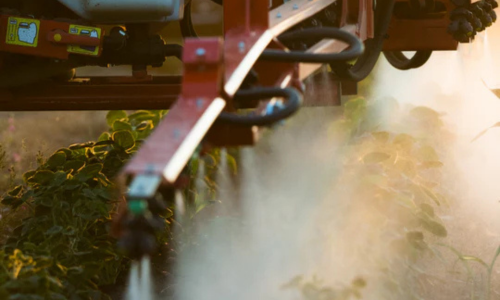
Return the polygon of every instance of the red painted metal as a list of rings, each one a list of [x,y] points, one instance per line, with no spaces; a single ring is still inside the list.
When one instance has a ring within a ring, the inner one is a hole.
[[[456,7],[451,0],[440,0],[445,5],[446,11],[441,14],[436,14],[431,18],[419,19],[401,18],[393,17],[391,21],[388,33],[388,38],[384,43],[384,51],[414,51],[418,50],[445,51],[456,50],[458,46],[458,42],[446,31],[450,23],[449,12]],[[399,0],[397,2],[403,3],[405,1]]]
[[[320,68],[321,64],[298,64],[258,61],[258,57],[267,48],[286,49],[275,39],[279,34],[333,4],[335,0],[233,0],[224,2],[224,39],[214,38],[186,39],[183,56],[184,72],[181,82],[180,77],[152,77],[143,69],[136,69],[130,77],[93,78],[76,82],[40,85],[29,89],[13,89],[0,91],[0,110],[56,110],[171,109],[167,115],[123,171],[123,175],[130,177],[145,173],[152,173],[164,176],[166,183],[173,185],[178,181],[179,173],[200,143],[212,146],[230,146],[253,145],[257,138],[257,128],[232,127],[213,123],[226,104],[222,97],[229,101],[226,110],[234,110],[231,100],[249,71],[254,68],[260,76],[259,83],[264,86],[293,86],[302,91],[304,79],[306,79],[305,104],[311,106],[339,105],[342,92],[349,94],[356,93],[356,84],[339,82],[329,75],[323,78],[311,76]],[[384,50],[454,50],[458,45],[446,31],[449,21],[447,17],[422,20],[410,20],[393,18]],[[68,34],[70,23],[40,20],[39,45],[35,47],[21,47],[0,42],[0,51],[61,59],[68,59],[67,44],[102,47],[102,40]],[[341,28],[356,35],[363,41],[374,36],[374,0],[342,0]],[[340,41],[323,40],[307,51],[313,53],[340,52],[348,46]],[[246,102],[246,108],[256,108],[258,112],[266,105],[266,101]],[[317,84],[329,86],[319,95],[314,93]],[[0,16],[0,27],[6,27],[9,16]],[[0,41],[5,41],[6,29],[0,32]],[[450,11],[451,0],[443,0]]]
[[[180,77],[174,76],[170,77],[155,77],[150,83],[128,84],[116,84],[106,77],[98,77],[66,83],[55,83],[41,84],[30,89],[20,88],[0,91],[0,111],[41,111],[88,110],[119,110],[124,109],[128,110],[143,109],[168,109],[176,101],[181,90]]]
[[[231,147],[252,146],[256,144],[258,137],[258,130],[256,127],[252,128],[244,127],[233,127],[225,125],[214,124],[207,134],[205,138],[205,142],[207,146],[214,147]]]
[[[202,138],[208,131],[220,111],[203,123],[201,121],[217,103],[224,100],[219,99],[222,74],[222,40],[217,38],[204,38],[202,39],[188,39],[185,43],[183,57],[185,67],[183,81],[181,98],[171,107],[169,112],[124,170],[123,174],[127,176],[134,176],[139,174],[150,173],[164,176],[166,183],[174,184],[182,169],[198,145]],[[194,134],[200,139],[192,139]],[[190,144],[186,144],[189,140]]]
[[[224,56],[225,69],[224,82],[230,85],[225,87],[225,91],[228,96],[232,97],[244,79],[244,77],[249,71],[258,58],[263,49],[267,46],[271,39],[266,40],[260,45],[260,49],[256,49],[256,44],[261,40],[269,25],[269,16],[268,14],[269,0],[241,0],[239,1],[224,1],[224,39],[225,43]],[[250,51],[255,52],[253,55],[249,55]]]
[[[68,43],[61,43],[65,40],[82,46],[99,46],[99,52],[97,56],[100,56],[102,49],[102,43],[103,39],[96,39],[68,34],[71,23],[65,22],[58,22],[50,20],[37,20],[40,24],[37,34],[38,34],[38,45],[35,47],[29,47],[10,44],[6,43],[8,22],[10,17],[16,17],[9,15],[0,15],[0,28],[4,28],[0,32],[0,51],[23,54],[64,60],[69,58]],[[54,42],[54,32],[65,33],[61,42]],[[101,28],[102,32],[101,36],[104,36],[105,31]]]
[[[96,47],[101,45],[101,39],[85,36],[70,34],[62,29],[57,29],[47,33],[46,39],[51,42],[57,44],[70,45],[88,46],[92,46]],[[59,40],[56,39],[57,36],[59,36]]]

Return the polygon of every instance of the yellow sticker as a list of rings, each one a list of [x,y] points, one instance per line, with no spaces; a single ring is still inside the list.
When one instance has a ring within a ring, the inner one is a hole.
[[[70,25],[69,29],[69,33],[75,35],[80,35],[92,37],[101,39],[101,28],[89,27],[77,25]],[[68,52],[86,55],[97,56],[99,55],[99,47],[94,46],[88,47],[89,46],[68,45]]]
[[[23,46],[28,47],[37,47],[38,43],[40,24],[40,20],[21,18],[13,17],[9,17],[8,22],[6,38],[6,42],[7,44]]]

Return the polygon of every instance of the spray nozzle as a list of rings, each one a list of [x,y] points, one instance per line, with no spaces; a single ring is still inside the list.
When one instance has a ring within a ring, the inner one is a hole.
[[[143,200],[131,200],[130,202],[129,200],[128,207],[129,211],[134,215],[143,215],[147,212],[148,208],[148,204],[147,201]]]

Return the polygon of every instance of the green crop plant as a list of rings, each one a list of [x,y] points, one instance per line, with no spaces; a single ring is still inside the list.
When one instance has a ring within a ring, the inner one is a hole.
[[[117,192],[113,178],[136,151],[167,112],[163,111],[138,111],[129,115],[124,111],[112,111],[106,116],[110,130],[102,134],[97,141],[72,145],[58,150],[45,160],[40,161],[40,166],[35,170],[26,172],[23,177],[23,184],[14,187],[1,198],[1,203],[12,208],[14,213],[20,210],[27,210],[26,217],[0,249],[0,299],[72,299],[109,299],[106,295],[99,291],[99,287],[114,284],[119,276],[127,269],[129,260],[116,250],[115,241],[109,234],[112,215],[123,196]],[[213,161],[209,166],[210,173],[216,168],[217,161]],[[168,236],[168,232],[164,232],[163,239]],[[170,214],[164,221],[169,222]],[[206,182],[212,180],[208,175]]]
[[[420,262],[430,256],[436,258],[435,244],[447,238],[448,230],[439,216],[452,204],[449,199],[451,195],[443,183],[443,157],[447,156],[446,143],[452,137],[446,130],[438,113],[426,107],[416,107],[402,108],[395,100],[385,99],[385,105],[370,104],[363,98],[358,97],[349,100],[344,106],[343,116],[332,124],[331,133],[343,145],[339,159],[343,162],[343,168],[335,184],[339,189],[338,194],[348,204],[358,217],[348,226],[364,231],[363,236],[368,236],[374,245],[388,245],[376,259],[373,248],[364,246],[360,250],[362,256],[373,257],[373,265],[379,272],[367,278],[368,282],[375,280],[385,287],[384,299],[421,299],[426,285],[431,281],[440,281],[419,266]],[[360,219],[367,225],[363,227],[357,224]]]
[[[300,292],[301,299],[306,300],[337,300],[362,299],[361,291],[366,287],[366,281],[362,278],[355,278],[350,285],[334,288],[326,285],[319,279],[315,275],[311,280],[307,281],[301,276],[297,276],[289,282],[282,286],[282,289],[292,289]]]

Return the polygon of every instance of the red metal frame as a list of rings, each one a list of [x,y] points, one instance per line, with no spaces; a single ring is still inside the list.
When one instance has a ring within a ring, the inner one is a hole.
[[[222,72],[222,40],[218,38],[188,39],[184,47],[183,59],[185,66],[181,97],[171,108],[168,114],[125,168],[123,174],[127,176],[135,176],[141,174],[151,174],[162,175],[168,184],[174,184],[186,163],[194,152],[225,105],[225,101],[220,97]]]
[[[22,88],[6,90],[0,90],[0,105],[2,111],[44,111],[55,110],[60,111],[83,110],[113,110],[118,108],[128,110],[151,109],[168,109],[177,99],[181,90],[181,76],[176,76],[154,77],[149,82],[139,83],[119,84],[106,77],[97,77],[65,83],[55,83],[41,84],[30,89]]]
[[[455,6],[451,0],[440,0],[446,6],[446,13],[439,17],[432,19],[427,19],[423,20],[417,19],[399,19],[394,17],[391,22],[388,33],[388,38],[384,43],[383,51],[415,51],[420,50],[443,51],[455,51],[458,47],[458,43],[447,31],[449,23],[450,25],[449,13]],[[398,0],[395,2],[403,2],[406,0]]]
[[[279,5],[280,1],[274,1],[270,4],[269,0],[234,0],[224,2],[224,38],[203,38],[186,40],[183,57],[184,71],[181,83],[180,77],[152,77],[143,72],[136,72],[133,77],[118,77],[102,79],[92,78],[83,81],[41,86],[29,91],[21,89],[11,89],[0,94],[0,110],[17,110],[136,109],[170,109],[169,113],[123,171],[124,175],[131,177],[146,173],[152,173],[163,176],[167,184],[174,184],[188,159],[202,142],[214,146],[227,146],[250,145],[256,142],[257,128],[237,128],[213,123],[221,111],[233,109],[231,99],[239,88],[248,72],[253,68],[260,74],[260,84],[267,86],[293,86],[302,91],[302,81],[322,66],[317,64],[297,64],[257,61],[260,54],[267,48],[285,49],[275,38],[289,28],[314,15],[335,2],[336,0],[291,0]],[[433,49],[456,49],[456,43],[443,38],[443,32],[439,31],[439,40],[428,28],[438,26],[433,21],[393,20],[385,50],[409,50],[402,45],[409,45],[416,51],[432,45]],[[33,49],[10,48],[1,43],[0,50],[67,59],[66,44],[75,42],[72,36],[66,35],[69,24],[43,20],[43,36],[39,39],[42,47],[36,54]],[[357,35],[363,41],[374,36],[373,0],[343,0],[342,29]],[[307,51],[317,53],[340,52],[348,46],[340,41],[324,40]],[[311,106],[337,104],[342,92],[341,83],[331,80],[333,103],[308,99],[307,104]],[[96,40],[82,39],[80,44],[95,45]],[[355,92],[355,85],[346,84],[347,93]],[[409,29],[414,35],[411,40],[405,39]],[[7,16],[0,17],[0,24],[5,24]],[[432,41],[424,42],[424,36],[430,36]],[[0,35],[0,40],[5,38],[5,30]],[[62,38],[53,39],[57,32]],[[258,107],[258,102],[248,105]],[[445,24],[440,19],[439,26]]]
[[[66,22],[61,22],[49,20],[44,20],[32,19],[40,23],[39,28],[37,28],[37,37],[38,45],[35,47],[29,47],[10,44],[4,42],[0,43],[0,51],[24,54],[28,55],[51,58],[65,60],[69,58],[68,45],[69,44],[84,46],[98,46],[98,57],[102,53],[102,47],[103,37],[105,33],[104,29],[99,27],[101,31],[101,38],[95,38],[69,34],[71,24],[72,25],[79,25]],[[11,15],[0,15],[0,28],[4,28],[0,32],[0,41],[6,41],[9,18],[16,17]],[[58,42],[54,37],[59,34],[61,38]]]

